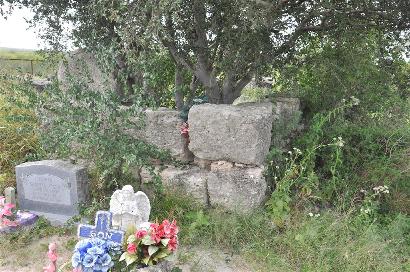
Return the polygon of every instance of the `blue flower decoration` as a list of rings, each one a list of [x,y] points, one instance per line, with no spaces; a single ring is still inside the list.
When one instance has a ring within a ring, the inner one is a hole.
[[[76,268],[81,264],[82,260],[81,261],[81,256],[80,252],[75,252],[72,257],[71,262],[72,260],[72,265],[75,269]]]
[[[91,255],[101,255],[105,253],[105,249],[97,246],[93,246],[93,247],[87,249],[87,253]]]
[[[103,268],[101,264],[97,262],[94,266],[93,268],[95,272],[96,271],[100,272]]]
[[[93,245],[91,246],[104,247],[106,246],[106,242],[104,240],[97,238],[93,238],[95,239],[91,239],[90,242]]]
[[[121,254],[121,245],[117,243],[110,241],[105,241],[101,239],[97,238],[92,238],[79,241],[76,246],[74,253],[72,257],[72,264],[74,268],[80,268],[84,272],[106,272],[115,265],[110,254]]]
[[[108,254],[103,255],[100,259],[101,265],[104,266],[109,266],[111,263],[112,259],[110,255]]]
[[[85,268],[89,268],[94,266],[94,265],[97,260],[97,256],[92,255],[88,254],[85,254],[84,258],[82,262],[82,263]]]
[[[80,251],[80,253],[82,257],[86,254],[88,249],[92,247],[92,244],[87,240],[81,240],[76,244],[75,248],[79,253]]]
[[[109,241],[107,243],[107,247],[110,253],[116,254],[120,254],[121,252],[121,244],[115,242]]]
[[[104,267],[101,268],[101,272],[107,272],[114,264],[115,263],[111,262],[110,266]]]

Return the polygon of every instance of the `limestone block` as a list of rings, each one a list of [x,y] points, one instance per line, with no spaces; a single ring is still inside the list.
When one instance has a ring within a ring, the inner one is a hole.
[[[233,168],[234,167],[234,163],[226,161],[214,161],[216,162],[212,162],[210,168],[211,171],[224,170],[229,170]]]
[[[74,80],[78,81],[83,84],[91,90],[96,91],[103,91],[107,89],[115,89],[115,82],[113,77],[110,73],[106,73],[100,69],[96,58],[91,54],[81,49],[78,49],[67,54],[64,60],[60,63],[57,74],[57,78],[60,84],[60,86],[63,90],[67,89],[70,85],[70,77]]]
[[[172,156],[181,161],[192,161],[193,159],[192,153],[187,149],[187,139],[181,135],[181,128],[183,121],[179,116],[179,111],[164,108],[160,108],[155,110],[149,109],[144,111],[143,123],[145,124],[141,129],[135,130],[130,130],[126,131],[133,136],[141,139],[162,149],[169,150]]]
[[[222,160],[247,164],[258,165],[262,165],[269,150],[271,139],[271,133],[273,116],[271,103],[251,103],[236,106],[230,105],[223,105],[207,104],[195,105],[190,109],[188,120],[190,127],[190,139],[189,148],[197,158],[210,160]]]
[[[202,159],[195,157],[194,160],[194,164],[200,167],[200,168],[210,170],[211,166],[211,162],[212,163],[210,160]]]
[[[182,169],[171,167],[167,168],[160,173],[164,186],[169,190],[179,193],[186,194],[190,196],[199,203],[204,205],[208,205],[207,184],[207,180],[210,172],[199,168],[195,166],[186,169]]]
[[[261,206],[266,198],[267,184],[263,175],[263,168],[255,167],[253,168],[232,168],[228,170],[222,170],[212,171],[212,174],[208,176],[207,184],[210,203],[213,207],[215,205],[223,207],[229,210],[234,210],[240,212],[249,212]]]

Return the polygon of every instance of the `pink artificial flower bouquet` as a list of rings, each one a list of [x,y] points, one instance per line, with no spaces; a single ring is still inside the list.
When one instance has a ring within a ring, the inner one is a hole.
[[[134,266],[139,267],[143,266],[154,265],[164,260],[166,260],[173,255],[178,247],[178,235],[179,229],[175,220],[171,221],[165,220],[160,224],[156,223],[147,223],[143,225],[127,238],[127,249],[121,256],[120,261],[125,261],[128,266]]]
[[[18,226],[18,222],[15,221],[16,217],[16,214],[11,210],[16,207],[15,206],[14,204],[8,203],[5,202],[5,198],[4,196],[0,196],[0,226],[14,227]]]

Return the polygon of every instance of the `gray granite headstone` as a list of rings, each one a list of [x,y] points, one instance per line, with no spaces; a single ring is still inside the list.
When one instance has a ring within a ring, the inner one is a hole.
[[[74,165],[69,162],[60,160],[46,160],[24,163],[16,166],[17,190],[19,208],[22,210],[28,210],[36,214],[45,216],[52,224],[57,225],[65,223],[70,218],[78,214],[78,204],[87,200],[88,190],[88,181],[86,169],[79,165]]]

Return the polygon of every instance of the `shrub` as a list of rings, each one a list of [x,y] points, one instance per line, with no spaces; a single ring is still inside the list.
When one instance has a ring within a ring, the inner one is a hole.
[[[410,82],[403,79],[409,76],[409,66],[396,52],[380,52],[379,44],[384,39],[376,33],[366,34],[360,42],[355,35],[343,33],[337,39],[330,37],[323,43],[316,43],[315,37],[295,63],[282,71],[276,79],[276,91],[286,94],[296,94],[300,97],[305,108],[304,115],[307,129],[296,139],[292,142],[292,146],[301,151],[302,155],[296,158],[291,156],[286,163],[286,156],[273,147],[267,161],[271,162],[267,174],[278,179],[277,185],[278,191],[273,193],[268,205],[272,215],[279,224],[283,224],[292,212],[312,206],[318,209],[330,208],[342,211],[359,210],[365,200],[361,190],[371,191],[378,186],[389,186],[391,197],[387,197],[378,207],[379,220],[384,221],[383,216],[390,216],[397,212],[406,212],[410,198],[409,189],[405,184],[409,179],[408,158],[410,138],[409,124],[410,108],[409,94]],[[357,106],[340,110],[339,102],[349,97],[357,97],[361,103]],[[333,145],[339,138],[343,140],[343,146]]]
[[[30,99],[31,106],[36,110],[41,121],[41,127],[39,131],[41,145],[50,157],[64,158],[79,161],[85,160],[94,174],[91,185],[93,197],[101,200],[105,197],[111,195],[114,190],[126,184],[132,184],[136,189],[140,186],[133,172],[144,166],[153,169],[151,162],[155,158],[164,161],[170,160],[169,154],[134,137],[143,126],[141,105],[123,106],[120,97],[111,89],[102,90],[90,89],[90,85],[86,83],[86,78],[82,79],[69,77],[67,87],[62,89],[56,81],[41,92],[34,93],[30,90],[23,90]],[[159,181],[156,188],[162,190]]]
[[[39,144],[38,137],[36,130],[38,126],[38,121],[33,111],[25,106],[26,97],[15,95],[18,88],[22,88],[19,84],[20,82],[1,75],[0,82],[0,167],[1,171],[0,176],[0,193],[8,186],[15,186],[15,173],[14,169],[16,165],[25,161],[31,158],[36,158],[41,149]]]

